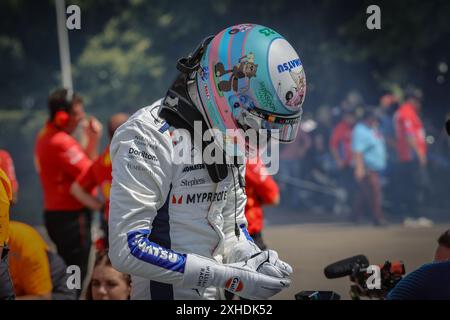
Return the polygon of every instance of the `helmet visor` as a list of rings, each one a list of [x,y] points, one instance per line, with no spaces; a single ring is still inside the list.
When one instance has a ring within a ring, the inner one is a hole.
[[[287,117],[264,113],[255,108],[253,108],[244,113],[244,114],[238,121],[246,126],[258,131],[259,131],[259,134],[264,134],[264,131],[267,130],[267,134],[270,138],[278,140],[282,143],[288,143],[292,142],[296,139],[299,128],[302,112],[301,108],[297,114]]]

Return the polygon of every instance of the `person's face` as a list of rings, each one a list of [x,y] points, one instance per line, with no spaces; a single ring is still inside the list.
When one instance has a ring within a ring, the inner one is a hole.
[[[367,121],[369,127],[374,128],[378,127],[378,122],[376,118],[369,118]]]
[[[345,121],[350,125],[354,125],[356,122],[356,117],[350,114],[349,114],[344,117],[344,121]]]
[[[91,287],[93,300],[127,300],[130,294],[130,288],[128,284],[121,273],[116,270],[110,266],[97,266],[93,272]]]
[[[414,105],[417,111],[420,111],[422,107],[422,105],[421,100],[416,98],[412,98],[413,105]]]
[[[436,262],[440,262],[448,260],[450,260],[450,248],[444,247],[446,246],[439,245],[436,250],[434,260]]]
[[[385,111],[391,107],[396,101],[396,100],[395,96],[391,95],[392,94],[388,94],[383,96],[380,98],[380,105],[382,110]]]
[[[75,103],[72,107],[70,113],[70,118],[66,131],[70,133],[74,131],[77,127],[80,122],[81,121],[85,118],[86,114],[85,115],[84,107],[82,103]]]

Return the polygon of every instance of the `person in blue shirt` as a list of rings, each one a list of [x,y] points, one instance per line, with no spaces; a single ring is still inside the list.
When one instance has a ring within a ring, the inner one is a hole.
[[[386,223],[382,209],[382,194],[380,180],[380,172],[386,168],[386,148],[384,139],[378,128],[378,118],[372,109],[366,109],[361,120],[357,123],[352,132],[352,148],[354,163],[354,176],[358,184],[353,209],[352,220],[358,223],[365,210],[371,211],[375,225],[385,225]]]
[[[412,272],[402,279],[389,293],[387,297],[388,300],[450,300],[450,230],[448,230],[443,234],[441,235],[438,241],[438,246],[435,253],[435,259],[433,263],[425,264],[418,269]]]

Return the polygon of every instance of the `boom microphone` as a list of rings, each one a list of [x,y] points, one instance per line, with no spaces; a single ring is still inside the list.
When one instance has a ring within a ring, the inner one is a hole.
[[[369,266],[369,262],[366,256],[362,255],[359,255],[345,259],[339,261],[329,265],[324,269],[325,276],[329,279],[339,278],[341,277],[350,276],[355,265],[358,265],[363,268],[367,268]]]

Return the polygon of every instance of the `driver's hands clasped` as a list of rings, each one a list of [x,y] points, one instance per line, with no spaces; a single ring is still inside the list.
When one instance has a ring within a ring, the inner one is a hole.
[[[293,270],[291,266],[278,258],[278,253],[273,250],[267,250],[268,254],[268,259],[264,264],[260,265],[258,270],[255,270],[266,275],[282,278],[288,278],[292,274]],[[228,254],[225,263],[230,264],[250,259],[254,255],[262,251],[256,246],[256,244],[250,241],[241,241],[234,245]]]
[[[282,271],[280,270],[271,263],[277,264],[278,258],[274,251],[260,251],[248,259],[243,261],[229,264],[220,264],[213,260],[193,254],[188,255],[186,263],[183,287],[201,288],[212,287],[222,288],[234,294],[243,298],[256,300],[269,298],[290,286],[290,278],[267,275],[261,272],[264,271],[277,275],[292,272],[292,268],[284,262]]]

